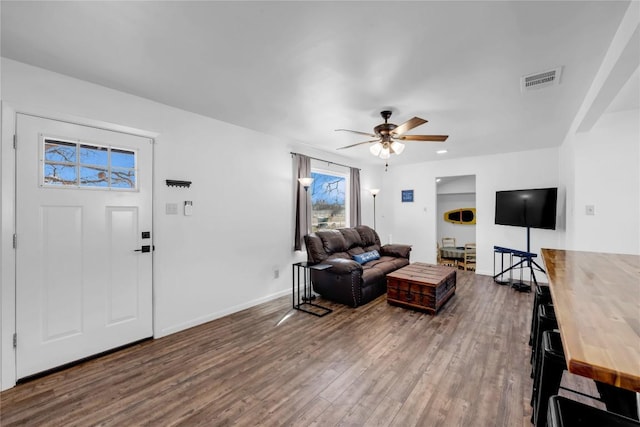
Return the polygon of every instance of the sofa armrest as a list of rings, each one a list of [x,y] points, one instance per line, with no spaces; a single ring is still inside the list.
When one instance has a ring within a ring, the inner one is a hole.
[[[332,269],[326,270],[332,274],[349,274],[356,271],[362,272],[362,267],[357,261],[341,258],[335,258],[331,259],[327,259],[322,262],[324,264],[332,265]]]
[[[410,245],[398,244],[388,244],[381,247],[381,255],[384,255],[404,258],[408,259],[412,247]]]
[[[330,300],[354,307],[361,305],[362,301],[362,293],[361,289],[363,269],[360,264],[352,260],[341,258],[334,258],[332,259],[326,259],[323,264],[331,265],[331,268],[320,270],[311,270],[312,285],[315,292]]]

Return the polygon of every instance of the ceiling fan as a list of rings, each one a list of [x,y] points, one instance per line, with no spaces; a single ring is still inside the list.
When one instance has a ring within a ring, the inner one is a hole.
[[[385,122],[376,126],[373,133],[363,132],[345,129],[336,129],[336,131],[345,131],[372,137],[376,139],[361,142],[338,148],[338,150],[349,148],[364,144],[374,143],[370,148],[370,153],[383,159],[388,159],[392,153],[399,154],[404,150],[405,146],[399,141],[412,141],[445,142],[449,135],[403,135],[408,131],[427,122],[428,121],[418,117],[414,117],[398,126],[392,123],[388,123],[388,119],[391,117],[392,111],[386,110],[380,113]]]

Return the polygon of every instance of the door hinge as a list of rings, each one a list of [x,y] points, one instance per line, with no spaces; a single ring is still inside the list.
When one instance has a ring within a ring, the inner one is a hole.
[[[16,149],[17,147],[17,134],[14,134],[13,137],[13,148]]]
[[[13,336],[13,347],[14,349],[17,348],[17,333],[14,333]]]
[[[13,234],[13,248],[16,249],[17,247],[17,234]]]

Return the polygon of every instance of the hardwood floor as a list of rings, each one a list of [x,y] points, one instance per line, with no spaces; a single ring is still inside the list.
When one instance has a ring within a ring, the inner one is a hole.
[[[321,319],[298,311],[277,325],[290,308],[290,297],[282,298],[158,340],[151,340],[19,385],[0,394],[0,425],[26,425],[87,426],[173,425],[242,426],[264,425],[327,426],[337,425],[450,426],[530,426],[529,329],[532,294],[517,293],[510,288],[494,284],[491,277],[459,271],[456,295],[434,316],[388,305],[384,296],[356,310],[322,300],[335,311]]]

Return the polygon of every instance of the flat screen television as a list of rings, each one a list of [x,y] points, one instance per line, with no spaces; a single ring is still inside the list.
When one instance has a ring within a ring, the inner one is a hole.
[[[495,224],[546,229],[555,229],[556,223],[557,188],[544,188],[540,189],[515,190],[507,191],[496,191],[495,217]]]

